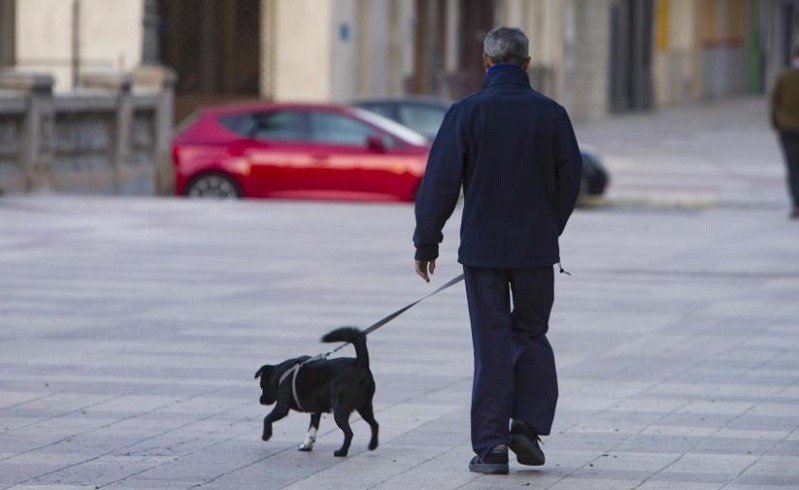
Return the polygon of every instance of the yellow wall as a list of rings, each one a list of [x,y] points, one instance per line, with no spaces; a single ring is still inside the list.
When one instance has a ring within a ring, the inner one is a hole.
[[[703,43],[708,46],[738,44],[743,43],[746,35],[748,10],[747,0],[700,0],[699,4],[701,21],[701,38]]]
[[[714,8],[710,5],[716,0],[657,0],[654,23],[653,86],[656,106],[684,103],[696,99],[698,91],[695,86],[699,71],[696,61],[698,50],[698,30],[703,33],[707,28],[702,25],[697,17],[700,7],[707,9]],[[707,17],[700,15],[706,21]]]
[[[670,45],[670,0],[657,0],[655,14],[655,43],[656,51],[664,51],[668,49]]]

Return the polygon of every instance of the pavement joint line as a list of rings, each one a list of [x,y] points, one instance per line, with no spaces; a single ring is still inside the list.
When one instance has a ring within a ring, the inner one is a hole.
[[[629,440],[642,434],[647,429],[646,425],[636,432],[629,434],[626,436],[616,444],[608,449],[602,451],[600,455],[589,461],[565,475],[556,482],[554,482],[552,486],[556,485],[557,483],[573,476],[579,471],[593,466],[595,462],[599,461],[604,457],[603,454],[609,454],[616,450],[620,446]],[[664,412],[657,420],[661,420],[675,413],[679,410],[689,405],[693,402],[689,400],[683,404],[675,408],[668,412]],[[646,479],[638,484],[635,488],[638,488],[646,482]],[[610,407],[606,408],[596,412],[597,413],[601,413],[607,411]],[[695,444],[699,444],[703,441],[701,439]],[[629,396],[624,399],[632,398]]]
[[[412,396],[408,398],[383,407],[379,410],[374,410],[378,413],[382,412],[413,400],[445,389],[455,384],[463,382],[463,378],[426,391],[417,396]],[[236,468],[215,476],[197,485],[208,484],[233,472],[241,470],[270,458],[277,454],[296,449],[296,444],[293,444],[249,464]],[[137,444],[146,440],[159,437],[170,432],[217,415],[249,405],[252,402],[245,402],[244,404],[213,414],[207,418],[199,419],[188,423],[183,426],[174,427],[168,431],[159,434],[133,443],[125,447]],[[203,450],[228,442],[250,432],[251,429],[247,428],[246,431],[228,438],[183,454],[176,459],[179,460],[197,452]],[[106,484],[107,485],[118,483],[135,476],[169,463],[170,462],[166,461],[129,475],[122,479]],[[319,437],[324,437],[340,430],[336,427],[332,427]],[[357,416],[354,419],[355,422],[363,420]],[[321,468],[319,472],[326,470],[328,468]],[[317,472],[305,477],[308,478]],[[97,456],[100,457],[108,453]],[[293,482],[286,486],[294,484]],[[398,437],[403,434],[399,434]]]
[[[89,408],[132,395],[135,395],[149,391],[155,388],[151,386],[140,390],[118,395],[101,401],[84,406],[80,408],[64,412],[37,420],[29,424],[19,426],[4,432],[12,432],[18,429],[26,428],[35,426],[41,423],[49,421],[80,412]],[[53,442],[24,451],[20,452],[8,457],[0,459],[0,462],[6,461],[22,455],[60,443],[72,438],[78,436],[88,433],[94,430],[106,428],[110,426],[127,419],[120,419],[107,425],[91,428],[81,432],[75,433]],[[63,393],[63,390],[56,393],[45,395],[50,396],[59,393]]]
[[[596,201],[584,203],[577,208],[588,212],[617,209],[637,209],[642,211],[653,210],[694,211],[708,209],[753,210],[780,209],[784,207],[776,203],[767,202],[726,200],[722,198],[710,199],[680,199],[658,198],[642,198],[606,197]]]
[[[710,435],[700,439],[683,452],[673,461],[662,468],[655,471],[644,479],[636,488],[638,488],[642,485],[661,474],[674,465],[684,459],[686,455],[691,454],[693,449],[702,443],[705,439],[709,439],[720,432],[725,427],[718,427]],[[747,409],[729,421],[731,423],[743,416],[754,408],[754,404]],[[765,450],[753,458],[753,462],[747,466],[747,469],[759,461],[759,460],[765,452]],[[742,472],[721,485],[730,485]],[[774,447],[777,443],[773,443],[769,448],[770,449]]]
[[[456,384],[464,382],[465,377],[428,390],[418,395],[411,396],[407,398],[385,406],[375,412],[380,413],[418,398],[422,398],[426,396],[450,387]],[[205,481],[203,484],[208,484],[236,471],[239,471],[270,458],[275,455],[296,449],[296,443],[269,455],[244,466],[236,468],[230,470]],[[338,427],[332,427],[318,437],[324,437],[339,431]],[[319,473],[329,469],[329,467],[324,467],[302,479],[307,479]],[[443,454],[453,448],[460,446],[460,443],[436,454],[438,455]],[[299,480],[290,483],[280,488],[285,488],[303,480]],[[353,419],[355,422],[363,420],[357,416]],[[416,467],[430,460],[429,459],[413,466]],[[394,437],[398,437],[406,433],[402,433]],[[154,468],[150,468],[141,472],[148,471]],[[398,476],[394,475],[388,479]],[[127,478],[135,475],[129,475]],[[383,483],[389,479],[380,482]],[[343,463],[343,461],[335,464]]]
[[[88,459],[61,467],[15,483],[10,487],[4,487],[4,490],[8,489],[16,485],[21,485],[26,483],[72,467],[78,466],[87,462],[93,461],[122,449],[159,437],[197,422],[202,421],[225,412],[239,408],[244,405],[240,405],[215,413],[210,416],[195,420],[160,433],[156,435],[147,437],[122,447],[103,452]],[[59,444],[72,438],[80,436],[100,429],[104,429],[128,420],[134,419],[142,415],[154,413],[173,404],[169,403],[144,412],[139,413],[118,419],[111,423],[79,432],[50,443],[25,451],[16,454],[3,460],[4,461],[20,455],[28,453]],[[210,390],[185,399],[189,400],[221,390],[221,389]],[[153,386],[145,390],[141,390],[144,392],[157,388],[157,386]],[[158,466],[158,465],[148,469],[148,470]]]
[[[229,437],[184,453],[174,458],[170,461],[164,461],[142,470],[128,475],[120,479],[101,486],[101,487],[118,483],[123,482],[131,478],[147,472],[164,465],[169,464],[173,461],[179,461],[198,452],[223,444],[240,437],[245,434],[252,433],[248,425],[246,430]],[[189,488],[193,488],[207,484],[212,482],[235,471],[248,467],[249,465],[239,467],[211,478]],[[247,403],[219,412],[215,413],[207,418],[199,419],[185,425],[187,426],[200,421],[203,421],[226,412],[240,408],[252,402],[245,402]],[[275,455],[289,450],[297,446],[292,446],[274,452],[256,462],[263,461]],[[195,438],[187,441],[191,441],[200,439],[202,435]],[[153,437],[158,437],[169,432],[168,431]],[[137,442],[130,445],[139,444]],[[176,429],[185,427],[181,426]]]
[[[377,487],[399,476],[404,474],[408,471],[419,467],[435,459],[436,457],[447,453],[454,449],[462,446],[462,444],[458,443],[445,448],[442,450],[437,452],[432,456],[408,467],[401,470],[401,472],[394,474],[366,488],[365,490],[369,490]],[[323,469],[301,480],[299,480],[288,485],[289,486],[307,479],[316,474],[326,469]]]
[[[753,410],[758,404],[753,402],[750,406],[732,418],[722,426],[717,428],[709,435],[700,439],[689,448],[681,453],[679,457],[659,470],[656,471],[645,478],[641,485],[662,473],[680,461],[695,448],[702,443],[705,439],[709,439],[715,436],[726,427],[738,420]],[[782,441],[787,439],[790,433],[778,441],[772,441],[769,447],[760,451],[757,455],[750,453],[754,457],[752,462],[741,471],[722,485],[726,486],[732,483],[748,469],[760,461],[764,454],[775,447]],[[758,363],[749,370],[750,371],[770,362],[784,353],[792,349],[786,348],[779,354],[775,355],[768,359],[763,360]],[[742,340],[741,342],[725,350],[730,350],[744,343]]]
[[[672,382],[674,379],[679,377],[699,366],[700,366],[708,361],[702,358],[702,360],[698,360],[681,370],[657,382],[652,386],[642,391],[642,394],[649,393],[656,388],[666,383]],[[747,342],[746,339],[742,339],[737,343],[720,349],[720,350],[713,352],[713,356],[732,351]],[[762,361],[756,365],[758,366],[770,361],[777,357],[775,354],[775,356],[767,360]],[[702,329],[702,332],[708,332],[716,327],[709,326]],[[716,392],[722,387],[717,383],[714,392]],[[792,350],[789,348],[785,348],[786,352]]]
[[[46,393],[40,396],[26,400],[20,402],[15,404],[10,405],[0,408],[0,413],[7,410],[10,410],[22,407],[27,404],[32,403],[63,392],[61,390],[51,393]],[[71,411],[69,412],[64,412],[63,414],[55,415],[49,418],[53,418],[75,412]],[[4,432],[11,429],[7,429],[2,432]],[[24,426],[19,427],[27,427],[28,425]],[[110,400],[114,398],[109,398]]]
[[[194,485],[188,488],[196,488],[213,482],[223,477],[233,473],[250,467],[263,462],[277,455],[282,454],[288,451],[296,450],[296,446],[292,445],[283,449],[270,453],[266,456],[227,471],[206,480],[201,483]],[[293,482],[285,486],[290,486]]]
[[[585,488],[628,489],[795,487],[798,425],[792,416],[799,397],[794,351],[799,345],[795,299],[799,283],[776,273],[799,261],[795,243],[799,232],[777,206],[695,209],[622,207],[577,211],[567,247],[593,267],[575,281],[562,281],[571,308],[556,313],[569,329],[553,332],[561,346],[569,389],[561,400],[574,399],[557,424],[573,428],[546,441],[557,448],[541,473],[520,472],[509,479],[495,481],[468,473],[459,460],[468,443],[438,457],[429,454],[463,438],[461,427],[469,417],[459,396],[467,384],[446,385],[458,375],[468,375],[465,337],[454,346],[443,333],[429,343],[386,332],[398,341],[395,362],[407,351],[446,365],[445,371],[420,383],[400,363],[385,365],[391,404],[381,407],[382,417],[396,418],[381,455],[359,450],[354,461],[339,467],[326,456],[307,466],[287,437],[264,449],[251,431],[261,410],[247,407],[219,414],[228,404],[246,406],[250,388],[230,370],[239,368],[241,354],[251,360],[259,354],[246,333],[257,328],[248,309],[267,314],[284,307],[301,312],[303,291],[317,279],[324,254],[307,261],[310,247],[288,250],[279,233],[299,229],[298,241],[374,224],[386,237],[370,248],[368,255],[407,254],[407,232],[396,229],[410,208],[351,206],[345,215],[326,206],[243,202],[227,208],[146,201],[25,197],[19,203],[65,211],[57,216],[0,210],[12,226],[1,240],[0,267],[13,281],[0,288],[0,323],[7,324],[2,398],[18,407],[2,412],[18,430],[1,434],[9,443],[1,457],[84,428],[97,431],[62,445],[28,453],[3,465],[2,486],[111,448],[107,457],[34,480],[40,485],[118,481],[143,468],[159,467],[109,487],[140,488],[146,484],[166,488],[283,486],[325,466],[329,471],[290,488],[329,487],[327,476],[355,488],[361,480],[349,468],[370,467],[370,483],[386,479],[385,455],[396,453],[410,470],[377,487],[492,488],[530,484],[538,489]],[[64,330],[63,338],[79,352],[105,351],[120,329],[139,325],[133,316],[110,325],[104,312],[108,309],[141,310],[155,325],[141,332],[140,345],[125,372],[96,377],[94,367],[113,362],[113,354],[96,360],[65,356],[70,367],[48,390],[30,389],[49,368],[33,364],[65,346],[49,333]],[[212,313],[214,299],[256,276],[274,278],[281,286],[258,289],[272,298],[237,297],[233,306],[243,326],[233,331],[172,333],[163,326]],[[172,362],[160,357],[161,343],[185,339],[196,349],[230,352],[208,367],[209,382],[148,375],[154,367],[167,368]],[[279,254],[254,270],[237,257],[227,261],[217,248],[227,237],[202,241],[224,219],[222,230],[241,240],[243,253],[272,248]],[[202,299],[190,299],[188,292],[160,304],[183,270],[193,274],[192,261],[220,256],[219,264],[203,269],[194,287]],[[220,387],[223,391],[106,429],[92,427],[181,396]],[[78,392],[111,397],[117,390],[146,392],[149,384],[161,387],[145,396],[116,401],[82,415],[57,416],[75,406],[88,404]],[[384,273],[399,273],[399,265],[392,260],[351,276],[368,287],[381,283]],[[783,181],[770,178],[768,185],[741,189],[746,195],[782,201]],[[97,295],[56,297],[47,284],[54,279],[65,289],[70,277]],[[422,334],[439,323],[453,333],[465,320],[441,314],[409,329]],[[655,245],[630,262],[619,256],[614,242],[637,247],[641,226],[649,230],[639,243]],[[447,437],[435,447],[413,450],[437,420]],[[228,469],[282,448],[281,455],[237,473]],[[300,341],[277,326],[268,341],[295,346]],[[340,243],[332,256],[357,256],[358,243]],[[62,405],[53,398],[18,405],[21,400],[64,391],[67,397]],[[140,272],[141,246],[150,254],[170,248]],[[73,306],[106,299],[109,306],[78,313]],[[135,441],[174,424],[185,426],[137,445]],[[172,261],[173,247],[187,244],[193,253]],[[704,241],[683,240],[671,231],[674,227],[691,235],[698,232]],[[145,283],[144,276],[154,274],[160,260],[169,271]],[[43,286],[52,308],[37,312]],[[337,269],[322,274],[324,280],[337,285]],[[191,232],[173,242],[171,231],[190,228]],[[339,297],[331,294],[319,300],[338,307]],[[737,184],[718,183],[734,198]],[[216,271],[230,273],[218,284],[211,281]],[[597,461],[603,449],[619,459]],[[28,430],[32,419],[52,419]],[[135,287],[143,301],[128,302]],[[462,306],[461,298],[447,306],[453,312]],[[329,444],[336,429],[325,424]],[[594,240],[607,240],[608,247],[595,248]],[[229,472],[209,485],[206,478]],[[629,188],[645,198],[644,189]],[[123,384],[112,390],[114,377]],[[386,214],[399,222],[385,223]],[[397,291],[412,291],[404,283]]]
[[[641,435],[648,427],[656,424],[652,423],[639,429],[634,433],[623,435],[620,441],[608,449],[601,452],[600,455],[568,473],[553,483],[553,486],[559,482],[571,477],[579,471],[593,466],[595,462],[599,461],[603,458],[602,454],[608,454],[614,451],[618,452],[617,448],[633,438]],[[687,450],[683,451],[678,458],[654,473],[642,480],[635,488],[639,488],[652,478],[658,475],[677,462],[706,439],[708,439],[719,433],[724,427],[718,427],[710,436],[702,437]],[[650,391],[658,386],[668,382],[672,379],[683,374],[706,361],[697,361],[678,372],[656,383],[645,390],[641,392],[644,393]],[[674,414],[693,403],[693,400],[687,400],[683,403],[675,407],[670,411],[661,413],[657,420],[659,421]],[[635,395],[628,395],[612,405],[597,411],[586,414],[589,418],[599,414],[608,412],[613,406],[617,406],[625,400],[633,399]],[[731,420],[730,422],[736,420],[754,408],[757,404],[752,404],[748,409]],[[562,434],[570,429],[577,427],[583,419],[558,432]],[[744,343],[743,339],[740,343],[728,347],[721,351],[730,350]],[[770,362],[773,358],[759,362],[760,365]],[[774,442],[768,449],[772,448],[779,442]],[[578,390],[574,393],[579,393],[584,390]]]
[[[661,269],[645,268],[634,268],[594,269],[588,268],[575,270],[579,273],[585,273],[599,275],[646,275],[683,277],[694,278],[701,277],[722,278],[747,279],[795,278],[799,276],[799,270],[795,271],[727,271],[699,270],[695,269],[691,270]]]

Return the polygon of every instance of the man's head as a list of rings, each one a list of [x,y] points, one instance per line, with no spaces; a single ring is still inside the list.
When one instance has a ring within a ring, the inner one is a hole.
[[[529,67],[531,59],[529,56],[529,40],[521,29],[500,26],[493,29],[486,34],[483,44],[483,58],[486,69],[496,64],[505,63],[517,65],[526,71]]]

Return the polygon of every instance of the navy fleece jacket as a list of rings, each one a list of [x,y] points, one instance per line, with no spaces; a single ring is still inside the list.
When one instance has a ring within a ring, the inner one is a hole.
[[[582,161],[573,129],[565,108],[531,88],[527,74],[519,66],[503,64],[491,67],[487,73],[484,89],[453,104],[447,113],[431,148],[424,177],[416,201],[416,229],[413,237],[417,260],[429,260],[438,257],[438,246],[443,239],[442,228],[455,209],[462,185],[464,196],[459,262],[470,267],[501,268],[525,268],[551,265],[560,261],[558,238],[563,231],[576,203],[581,179]]]

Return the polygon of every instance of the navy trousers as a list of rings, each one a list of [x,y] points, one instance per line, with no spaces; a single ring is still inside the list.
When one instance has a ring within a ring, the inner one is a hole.
[[[799,132],[790,132],[786,131],[780,133],[780,138],[787,168],[787,177],[788,187],[791,195],[792,203],[794,208],[799,208]]]
[[[552,267],[525,269],[489,269],[464,266],[465,284],[471,324],[474,353],[474,372],[471,413],[471,436],[474,453],[484,458],[495,446],[508,443],[510,419],[520,419],[540,435],[549,435],[554,416],[558,394],[558,389],[554,354],[546,336],[549,318],[554,299],[554,272]]]

